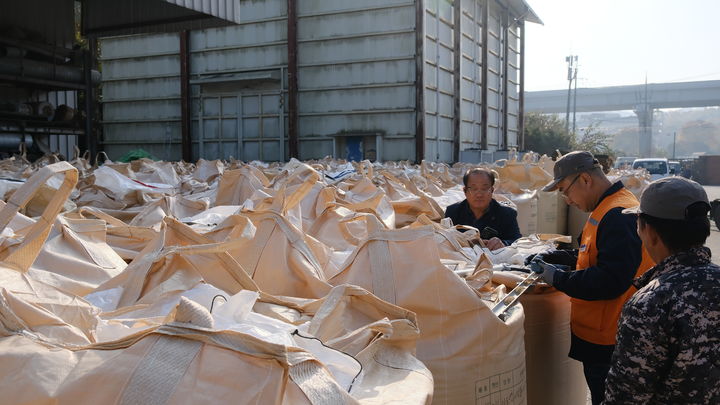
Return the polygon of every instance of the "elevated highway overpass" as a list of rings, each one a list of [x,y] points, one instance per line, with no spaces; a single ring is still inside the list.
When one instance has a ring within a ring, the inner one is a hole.
[[[575,111],[580,112],[589,112],[633,110],[638,117],[640,130],[640,155],[649,156],[651,152],[652,120],[654,110],[662,108],[682,108],[716,106],[720,106],[720,80],[704,81],[669,83],[658,83],[635,85],[594,88],[577,88]],[[557,90],[526,92],[524,110],[528,112],[549,113],[563,113],[567,112],[568,94],[568,89]]]

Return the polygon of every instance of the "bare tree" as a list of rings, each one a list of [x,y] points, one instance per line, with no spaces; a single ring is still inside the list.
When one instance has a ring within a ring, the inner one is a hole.
[[[615,154],[611,146],[613,139],[613,135],[598,130],[599,122],[594,122],[582,130],[579,139],[575,139],[575,149],[589,151],[596,155],[606,155],[611,156]]]

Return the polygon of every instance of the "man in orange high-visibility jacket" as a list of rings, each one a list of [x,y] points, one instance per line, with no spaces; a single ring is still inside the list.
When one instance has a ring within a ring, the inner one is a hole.
[[[556,161],[554,168],[554,180],[544,187],[544,191],[558,190],[562,193],[568,204],[590,213],[581,235],[576,259],[559,261],[552,261],[553,255],[560,253],[570,256],[567,252],[560,251],[541,256],[545,281],[571,297],[571,346],[569,356],[582,362],[587,383],[591,392],[593,405],[601,403],[604,395],[605,381],[610,367],[619,316],[623,305],[635,291],[631,281],[654,264],[644,248],[636,232],[636,219],[631,216],[622,214],[623,209],[638,206],[638,199],[619,182],[611,183],[602,170],[601,166],[590,152],[576,151],[567,154]],[[574,271],[562,271],[548,263],[570,264]]]

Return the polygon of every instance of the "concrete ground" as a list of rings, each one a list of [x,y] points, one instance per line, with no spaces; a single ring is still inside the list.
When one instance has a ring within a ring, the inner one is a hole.
[[[714,222],[711,219],[711,232],[709,237],[705,245],[710,248],[712,252],[712,259],[713,263],[720,265],[720,232]],[[716,199],[720,198],[720,186],[704,186],[710,200]]]

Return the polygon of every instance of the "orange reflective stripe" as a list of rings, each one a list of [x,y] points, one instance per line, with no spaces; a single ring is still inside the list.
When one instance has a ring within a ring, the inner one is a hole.
[[[622,307],[627,300],[633,295],[636,290],[633,285],[619,297],[609,300],[603,300],[589,301],[575,298],[571,299],[571,328],[573,333],[580,338],[591,343],[606,345],[616,344],[615,336],[617,331],[617,324]],[[607,212],[616,207],[629,208],[639,205],[637,198],[625,188],[606,197],[591,214],[583,229],[576,268],[580,270],[597,265],[598,250],[596,245],[598,225]],[[655,264],[643,246],[642,251],[642,261],[635,274],[636,278]]]

